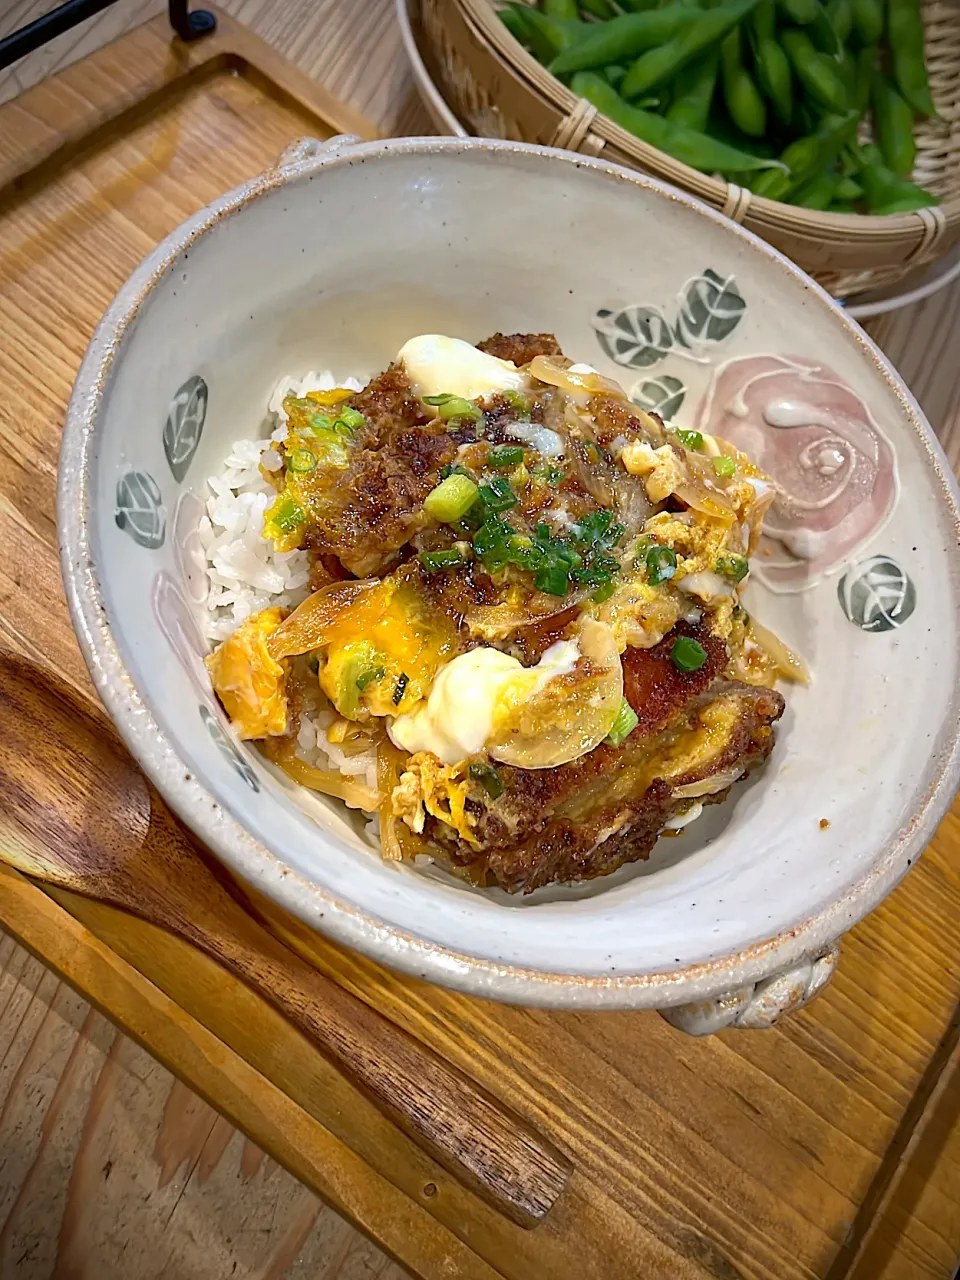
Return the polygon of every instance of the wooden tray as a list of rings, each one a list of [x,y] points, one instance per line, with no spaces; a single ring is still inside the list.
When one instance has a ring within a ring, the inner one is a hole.
[[[691,1042],[653,1015],[547,1013],[496,1006],[402,978],[275,917],[275,924],[325,971],[428,1042],[553,1136],[573,1156],[578,1172],[545,1223],[532,1233],[513,1226],[443,1174],[256,996],[181,943],[120,913],[65,893],[50,894],[11,872],[0,870],[0,921],[288,1167],[349,1215],[419,1276],[519,1280],[843,1280],[949,1280],[960,1248],[960,1073],[957,1050],[960,1015],[960,828],[952,815],[920,864],[891,898],[846,939],[838,975],[824,997],[775,1030]],[[57,441],[73,377],[93,327],[122,278],[165,232],[215,195],[269,165],[292,137],[371,129],[242,29],[222,17],[218,35],[183,48],[158,20],[0,109],[0,450],[0,642],[59,673],[94,701],[61,595],[53,514]]]

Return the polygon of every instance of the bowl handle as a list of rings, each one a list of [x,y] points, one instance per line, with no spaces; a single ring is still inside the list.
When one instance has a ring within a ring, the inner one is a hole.
[[[359,144],[363,141],[359,136],[351,134],[337,134],[326,140],[321,140],[307,136],[295,140],[288,145],[279,156],[275,167],[280,168],[314,159],[321,155],[338,152],[346,148]]]
[[[709,1035],[728,1027],[737,1027],[754,1029],[771,1027],[784,1015],[803,1007],[823,989],[833,976],[839,956],[839,944],[835,943],[819,956],[761,981],[729,992],[710,1000],[660,1010],[661,1015],[675,1028],[693,1036]]]

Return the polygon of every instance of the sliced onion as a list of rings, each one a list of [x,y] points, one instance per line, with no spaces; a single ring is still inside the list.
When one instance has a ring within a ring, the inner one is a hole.
[[[268,646],[275,659],[310,652],[324,643],[329,631],[353,606],[362,594],[381,585],[377,578],[338,582],[322,588],[306,599],[289,615],[270,639]]]
[[[778,672],[786,679],[806,685],[810,683],[810,672],[805,662],[771,631],[757,622],[751,614],[748,630],[749,637],[759,646]]]
[[[679,590],[703,600],[705,604],[710,604],[733,595],[733,588],[732,584],[713,571],[706,570],[675,579],[675,584]]]
[[[703,779],[674,789],[671,796],[671,800],[682,799],[692,799],[707,795],[715,794],[729,787],[739,779],[744,772],[743,764],[736,764],[726,770]]]
[[[598,373],[570,373],[571,362],[562,357],[539,355],[526,368],[527,372],[540,381],[557,387],[571,395],[596,394],[600,393],[611,395],[624,400],[628,399],[626,393],[619,383]]]
[[[623,693],[623,672],[613,632],[606,625],[585,617],[577,634],[581,657],[572,672],[552,678],[537,694],[518,703],[495,727],[495,741],[487,743],[488,754],[498,761],[524,769],[552,768],[581,757],[596,747],[609,733],[621,705]]]
[[[382,856],[387,860],[399,861],[412,859],[421,850],[416,836],[405,823],[392,812],[392,795],[406,766],[407,756],[385,737],[377,746],[377,777],[380,796],[379,801],[380,832]]]
[[[292,780],[305,787],[342,800],[349,807],[374,813],[381,804],[381,795],[356,779],[339,773],[320,769],[306,763],[297,756],[277,760],[278,765]]]
[[[712,462],[684,448],[683,469],[686,473],[687,479],[676,486],[674,492],[687,506],[715,518],[734,518],[735,508],[720,486],[716,482]]]
[[[567,611],[580,603],[593,593],[595,586],[585,586],[570,590],[564,597],[558,597],[531,590],[522,594],[519,600],[511,599],[496,605],[471,605],[463,612],[463,619],[472,635],[488,641],[495,641],[533,624],[545,621]]]

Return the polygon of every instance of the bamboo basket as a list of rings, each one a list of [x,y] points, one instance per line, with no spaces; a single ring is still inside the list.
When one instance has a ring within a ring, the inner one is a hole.
[[[458,116],[478,135],[540,143],[603,157],[662,179],[700,198],[780,249],[838,297],[887,286],[943,255],[960,241],[960,0],[924,0],[927,58],[932,92],[940,119],[920,122],[916,130],[918,153],[913,179],[939,196],[940,206],[886,217],[813,211],[756,196],[735,184],[700,173],[624,131],[556,79],[513,38],[496,14],[497,0],[421,0],[420,22],[428,58]]]

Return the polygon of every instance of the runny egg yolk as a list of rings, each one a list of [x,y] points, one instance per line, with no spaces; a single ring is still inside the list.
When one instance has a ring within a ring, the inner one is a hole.
[[[518,660],[493,648],[481,647],[459,656],[442,668],[437,676],[427,700],[414,712],[396,717],[387,732],[396,746],[410,753],[430,751],[448,766],[482,750],[494,731],[499,710],[536,696],[552,678],[573,672],[580,655],[577,643],[566,639],[547,648],[537,666],[525,668]]]
[[[484,398],[498,391],[520,390],[528,383],[525,375],[512,363],[489,355],[463,340],[433,334],[414,337],[404,344],[398,354],[418,395],[422,397],[449,394],[468,400]]]

